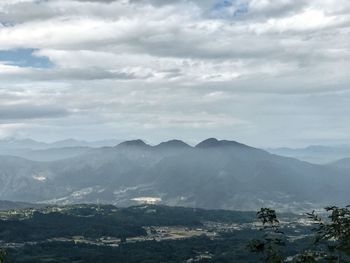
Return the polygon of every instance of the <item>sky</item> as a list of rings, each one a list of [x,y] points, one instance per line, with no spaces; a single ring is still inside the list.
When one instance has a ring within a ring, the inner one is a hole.
[[[141,138],[150,143],[176,138],[192,143],[211,137],[234,140],[260,147],[300,147],[313,144],[335,145],[350,143],[350,1],[344,0],[108,0],[1,0],[0,5],[0,137],[32,138],[43,141],[53,141],[68,138],[88,140]]]

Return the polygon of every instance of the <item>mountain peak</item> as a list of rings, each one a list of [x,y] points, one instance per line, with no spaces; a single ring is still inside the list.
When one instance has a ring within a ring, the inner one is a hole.
[[[164,142],[163,142],[155,146],[155,147],[160,148],[170,148],[168,147],[177,148],[188,148],[192,146],[190,146],[184,142],[183,141],[174,139],[175,140],[171,140]]]
[[[196,148],[204,148],[215,147],[220,146],[220,141],[215,138],[209,138],[205,140],[204,140],[196,145]]]
[[[249,147],[245,145],[237,142],[236,141],[220,140],[219,140],[215,138],[210,138],[201,142],[196,145],[196,148],[209,148],[214,147],[231,146],[247,147]]]
[[[138,139],[136,140],[131,140],[120,143],[117,147],[145,147],[150,146],[143,141],[144,140]]]

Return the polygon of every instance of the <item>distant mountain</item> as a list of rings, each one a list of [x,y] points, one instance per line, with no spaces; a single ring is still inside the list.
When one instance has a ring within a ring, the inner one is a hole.
[[[222,140],[218,140],[215,138],[210,138],[201,142],[196,145],[196,148],[206,148],[225,147],[238,147],[247,148],[248,146],[237,142],[235,141]]]
[[[69,139],[54,142],[50,143],[36,141],[31,139],[24,139],[8,138],[0,140],[0,149],[9,149],[11,150],[20,149],[37,150],[53,148],[79,147],[91,147],[95,148],[104,147],[111,147],[116,145],[122,142],[121,140],[113,139],[108,140],[92,141],[85,141],[81,140]]]
[[[345,204],[349,203],[348,189],[350,185],[350,176],[347,170],[340,170],[328,165],[318,165],[276,155],[233,141],[218,140],[213,138],[204,141],[193,147],[181,141],[175,140],[151,146],[141,140],[127,141],[116,146],[91,149],[74,157],[52,162],[35,162],[20,158],[1,156],[0,162],[0,199],[63,204],[88,202],[95,203],[112,203],[122,207],[142,202],[159,203],[168,205],[245,210],[254,210],[265,205],[287,211],[307,209],[333,204]]]
[[[266,150],[271,153],[283,156],[295,158],[313,163],[320,164],[325,164],[330,163],[343,158],[350,157],[350,146],[345,145],[339,146],[328,146],[314,145],[304,148],[298,148],[294,149],[290,148],[277,148],[273,149],[271,148]]]
[[[74,157],[84,153],[92,148],[109,147],[118,145],[122,141],[118,140],[108,140],[94,141],[90,142],[71,139],[64,140],[51,143],[40,142],[30,139],[18,139],[8,138],[6,139],[0,140],[0,155],[16,156],[24,158],[35,161],[54,161]]]
[[[191,146],[180,140],[172,140],[164,142],[163,142],[155,146],[154,147],[158,149],[170,149],[179,148],[177,149],[186,148],[191,148]]]
[[[23,158],[34,161],[41,161],[45,162],[61,160],[70,158],[78,156],[83,154],[87,152],[93,148],[87,147],[83,147],[77,146],[75,147],[51,148],[47,149],[18,152],[16,155]]]
[[[42,149],[49,146],[47,144],[43,142],[39,142],[31,139],[20,139],[10,138],[6,138],[1,140],[0,141],[0,149],[6,150],[25,149]]]
[[[72,139],[68,139],[66,140],[58,141],[53,143],[49,143],[49,148],[66,148],[71,147],[69,148],[76,147],[89,147],[93,148],[108,147],[112,147],[122,142],[122,140],[112,139],[108,140],[92,141],[85,141]]]
[[[117,145],[116,147],[121,148],[135,147],[136,148],[147,148],[151,147],[151,146],[147,144],[143,141],[139,139],[138,140],[134,140],[128,141],[123,142]]]
[[[328,167],[330,167],[337,170],[346,171],[350,171],[350,158],[343,158],[345,159],[341,159],[332,163],[328,164]]]

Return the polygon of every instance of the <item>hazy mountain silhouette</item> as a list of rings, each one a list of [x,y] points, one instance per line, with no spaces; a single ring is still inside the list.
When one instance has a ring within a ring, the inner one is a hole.
[[[30,139],[23,139],[8,138],[0,140],[0,154],[4,155],[8,155],[20,157],[35,161],[54,161],[74,157],[84,153],[91,149],[91,148],[110,147],[117,145],[122,141],[118,140],[109,140],[93,141],[89,142],[80,140],[70,139],[49,143],[41,142]]]
[[[332,167],[331,168],[347,172],[348,171],[350,171],[350,158],[344,158],[329,164],[328,167]]]
[[[169,141],[163,142],[155,146],[154,147],[154,148],[161,149],[168,149],[179,148],[177,149],[186,148],[191,148],[191,146],[180,140],[171,140]]]
[[[271,153],[283,156],[295,158],[313,163],[320,164],[325,164],[333,162],[343,158],[350,157],[350,146],[345,145],[337,146],[331,146],[314,145],[304,148],[274,148],[276,149],[271,148],[266,150]]]
[[[316,165],[290,158],[278,156],[234,141],[219,140],[211,138],[204,141],[193,147],[179,140],[172,140],[152,147],[141,140],[126,141],[114,147],[90,149],[72,158],[50,162],[35,162],[20,158],[1,156],[0,161],[0,199],[35,202],[66,203],[97,202],[113,203],[122,206],[136,203],[132,199],[141,197],[155,198],[165,204],[209,208],[219,208],[249,210],[267,205],[286,210],[306,209],[335,203],[339,204],[348,202],[348,188],[350,184],[350,177],[347,173],[350,169],[336,169],[331,165]]]

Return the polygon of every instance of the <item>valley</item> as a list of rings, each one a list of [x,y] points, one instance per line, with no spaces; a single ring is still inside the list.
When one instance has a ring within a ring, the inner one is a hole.
[[[140,256],[152,263],[162,259],[168,262],[226,262],[243,258],[249,262],[254,262],[257,258],[247,250],[247,245],[252,238],[262,236],[254,212],[243,212],[219,210],[208,210],[178,207],[171,207],[152,205],[146,205],[123,208],[107,205],[71,205],[69,206],[51,206],[40,208],[32,208],[8,210],[0,212],[0,246],[6,249],[10,258],[18,262],[106,262],[106,260],[120,260],[120,262],[138,262]],[[307,244],[310,231],[310,224],[303,215],[282,214],[281,219],[283,231],[287,232],[290,245],[290,254]]]

